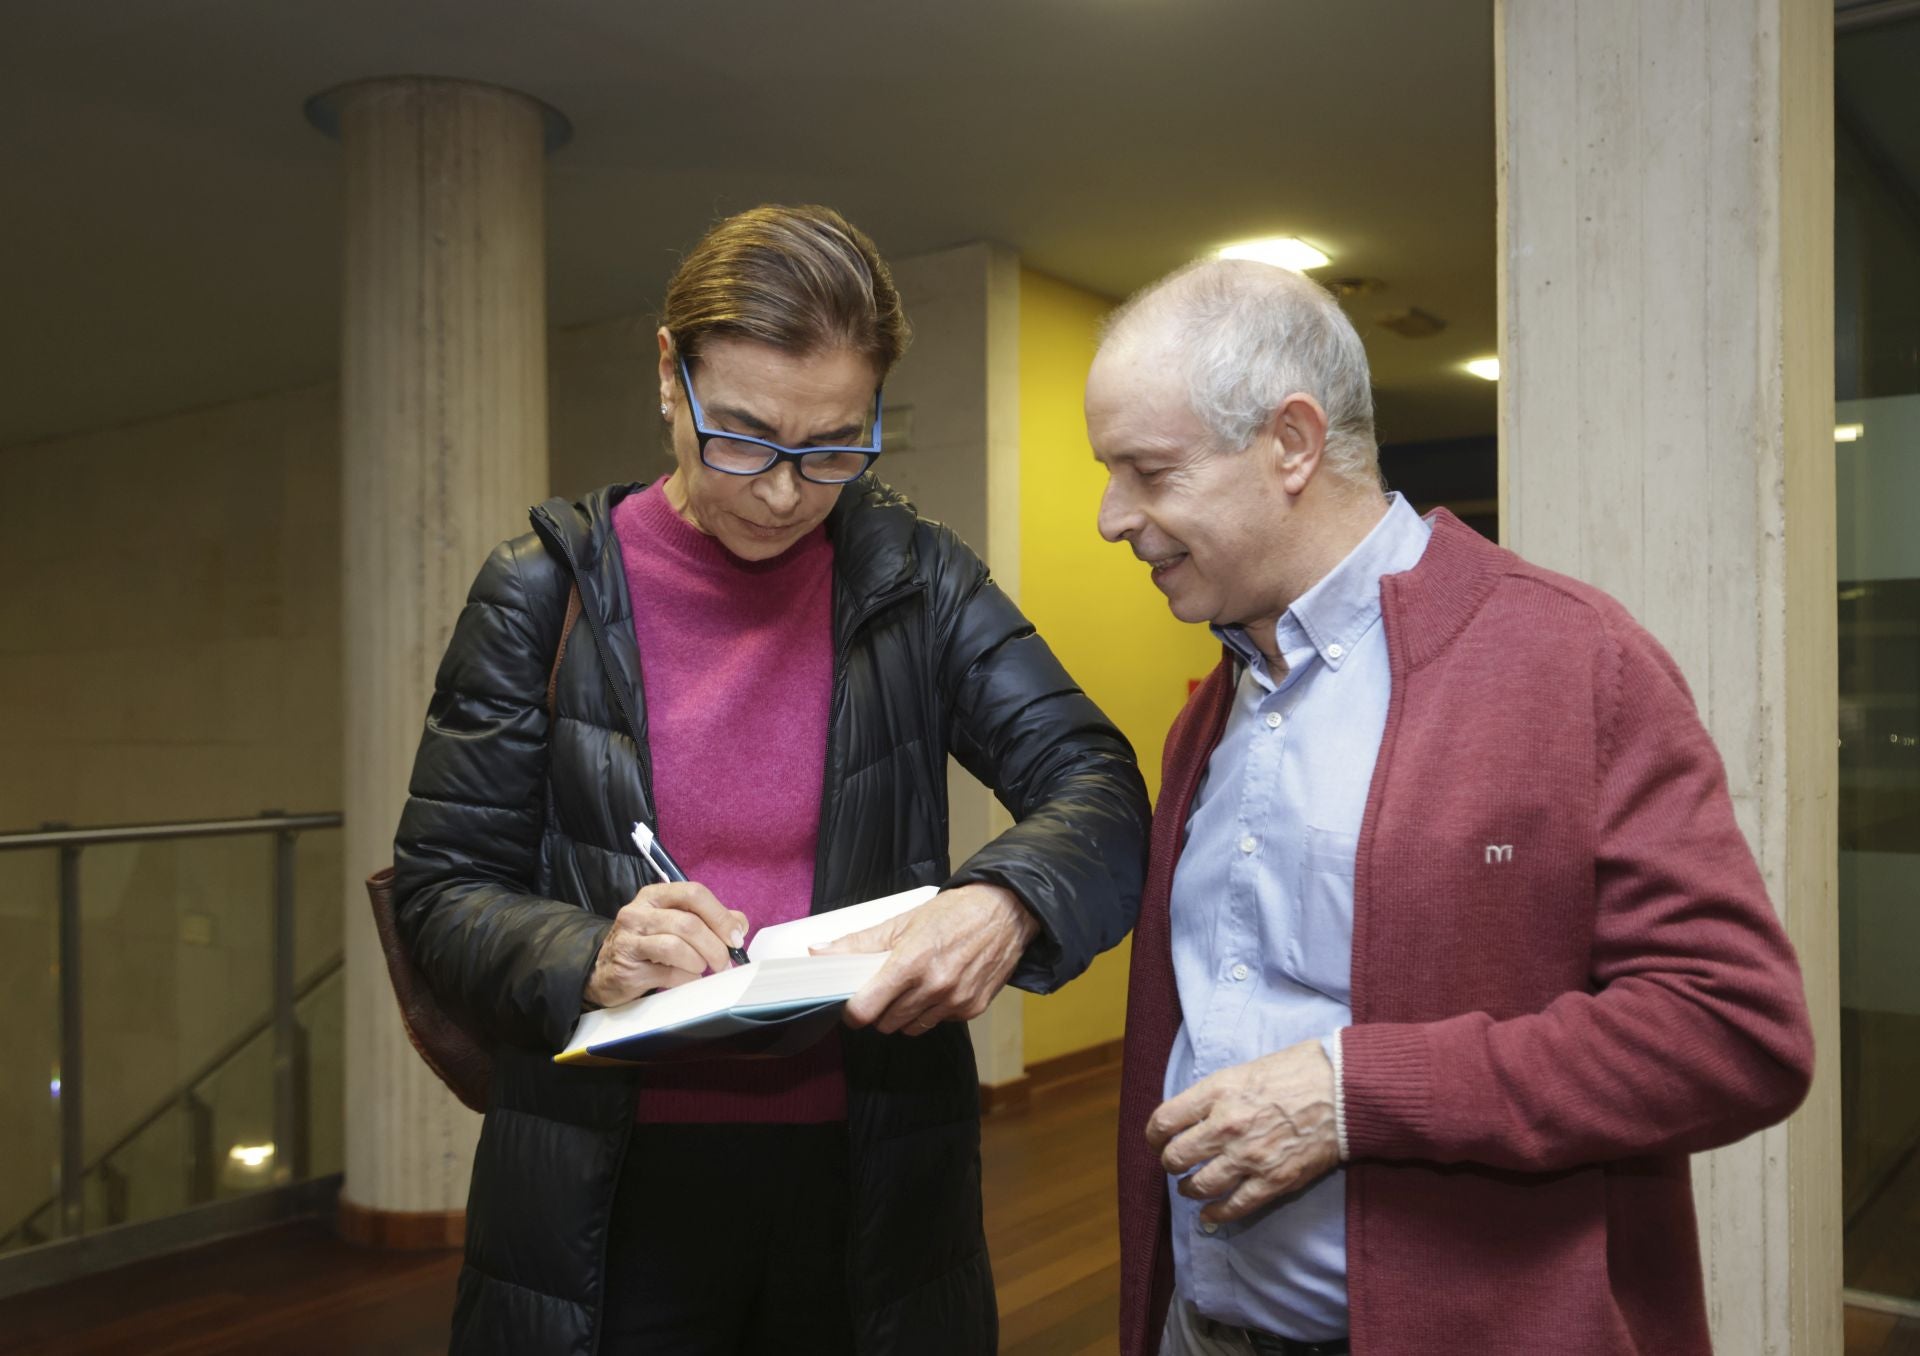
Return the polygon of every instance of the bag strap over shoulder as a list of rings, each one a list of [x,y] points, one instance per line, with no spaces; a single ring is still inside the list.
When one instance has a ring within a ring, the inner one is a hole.
[[[567,600],[562,629],[549,676],[546,692],[546,708],[550,721],[555,714],[558,679],[562,662],[566,653],[571,633],[582,612],[582,599],[577,582],[570,586]]]

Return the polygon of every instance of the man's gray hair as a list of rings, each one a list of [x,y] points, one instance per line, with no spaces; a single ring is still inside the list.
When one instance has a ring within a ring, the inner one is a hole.
[[[1360,339],[1338,302],[1322,286],[1301,275],[1253,261],[1208,259],[1192,263],[1138,293],[1109,319],[1105,336],[1116,336],[1138,318],[1156,320],[1170,352],[1185,365],[1192,409],[1225,451],[1246,448],[1290,394],[1310,394],[1327,413],[1325,461],[1341,478],[1363,482],[1378,480],[1378,460],[1368,359]]]

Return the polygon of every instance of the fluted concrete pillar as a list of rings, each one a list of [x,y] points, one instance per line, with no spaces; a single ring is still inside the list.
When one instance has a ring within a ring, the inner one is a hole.
[[[1801,958],[1815,1024],[1819,1068],[1808,1104],[1786,1124],[1694,1161],[1715,1349],[1744,1356],[1828,1356],[1841,1350],[1840,1168],[1838,1099],[1836,641],[1833,403],[1832,0],[1499,0],[1496,9],[1500,193],[1502,523],[1509,543],[1528,558],[1594,582],[1620,598],[1674,653],[1726,762],[1736,811]]]
[[[363,1242],[428,1247],[458,1242],[478,1120],[446,1092],[406,1042],[360,883],[365,875],[387,862],[435,672],[474,573],[494,543],[527,527],[526,508],[548,492],[543,160],[549,109],[513,91],[452,80],[398,78],[364,82],[323,96],[314,120],[336,126],[346,163],[342,387],[345,719],[346,990],[344,1231]]]

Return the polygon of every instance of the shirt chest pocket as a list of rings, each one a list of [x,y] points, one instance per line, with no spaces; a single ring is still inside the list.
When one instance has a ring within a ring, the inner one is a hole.
[[[1356,836],[1308,826],[1299,852],[1286,918],[1287,932],[1282,948],[1282,969],[1293,979],[1345,1005],[1350,1005]]]

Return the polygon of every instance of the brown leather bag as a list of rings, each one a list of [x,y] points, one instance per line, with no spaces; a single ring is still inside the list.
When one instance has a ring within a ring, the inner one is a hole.
[[[390,865],[367,878],[366,886],[380,942],[408,1038],[427,1065],[467,1108],[480,1113],[486,1111],[492,1072],[492,1055],[485,1044],[442,1007],[399,934],[393,914],[393,870]],[[560,664],[582,605],[577,585],[570,590],[561,634],[545,694],[550,720],[553,714]]]

